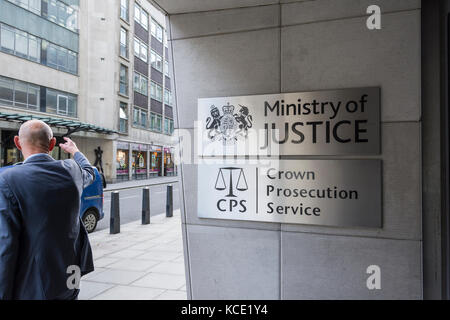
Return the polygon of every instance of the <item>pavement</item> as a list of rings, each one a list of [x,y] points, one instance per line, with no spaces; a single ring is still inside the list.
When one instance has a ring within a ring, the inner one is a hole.
[[[141,225],[140,220],[121,225],[121,233],[114,235],[110,235],[108,230],[102,230],[89,235],[94,257],[95,271],[85,276],[81,279],[79,300],[187,300],[180,211],[176,210],[172,218],[168,218],[164,215],[152,216],[150,225]]]

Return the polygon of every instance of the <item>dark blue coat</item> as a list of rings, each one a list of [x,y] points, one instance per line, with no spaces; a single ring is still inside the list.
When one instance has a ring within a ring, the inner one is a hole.
[[[83,189],[94,181],[95,173],[85,156],[78,151],[72,160],[58,161],[46,154],[35,155],[22,164],[0,173],[0,299],[74,299],[80,290],[68,288],[67,281],[71,274],[67,273],[69,266],[79,266],[82,276],[94,270],[92,252],[86,231],[79,216],[80,198]]]

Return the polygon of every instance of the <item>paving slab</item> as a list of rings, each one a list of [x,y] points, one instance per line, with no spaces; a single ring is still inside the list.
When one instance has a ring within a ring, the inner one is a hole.
[[[100,230],[89,235],[94,257],[95,271],[85,276],[81,280],[79,300],[187,300],[180,211],[175,209],[173,218],[167,218],[163,215],[153,217],[150,225],[141,225],[140,221],[135,221],[121,226],[121,233],[114,235],[110,235],[108,230]]]

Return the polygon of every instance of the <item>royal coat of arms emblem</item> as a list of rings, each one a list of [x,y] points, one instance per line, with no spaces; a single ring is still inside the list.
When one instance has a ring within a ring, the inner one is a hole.
[[[222,140],[224,145],[234,144],[238,139],[247,137],[248,133],[248,129],[252,127],[253,118],[249,113],[248,107],[241,105],[239,111],[235,114],[235,107],[229,103],[222,107],[222,115],[216,106],[212,105],[210,111],[211,117],[208,117],[206,121],[206,128],[208,131],[208,138],[213,141]]]

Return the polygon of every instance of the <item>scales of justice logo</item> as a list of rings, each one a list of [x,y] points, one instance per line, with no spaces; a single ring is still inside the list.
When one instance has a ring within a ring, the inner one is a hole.
[[[248,186],[246,177],[243,169],[234,167],[223,167],[225,168],[220,168],[217,176],[215,186],[215,190],[219,191],[223,191],[228,189],[228,194],[224,197],[233,198],[237,197],[235,194],[235,190],[242,192],[248,190]],[[238,179],[235,185],[233,182],[233,172],[238,172]],[[224,172],[228,173],[228,181],[226,181],[225,177]]]
[[[248,129],[252,127],[252,123],[253,119],[249,112],[249,108],[243,105],[239,105],[240,109],[236,114],[235,111],[235,107],[228,102],[228,104],[222,107],[222,115],[216,106],[212,105],[210,111],[211,116],[206,119],[206,128],[208,131],[208,138],[212,141],[223,141],[224,146],[235,143],[239,139],[246,138],[248,135]]]
[[[228,190],[226,195],[223,197],[219,197],[216,206],[219,211],[223,213],[239,213],[244,214],[247,210],[247,199],[243,198],[239,199],[236,193],[245,191],[249,189],[246,178],[244,172],[243,168],[229,167],[220,168],[217,176],[215,186],[215,190],[219,191],[223,191]],[[237,182],[233,179],[238,175]],[[225,179],[225,177],[228,173],[228,179]]]

